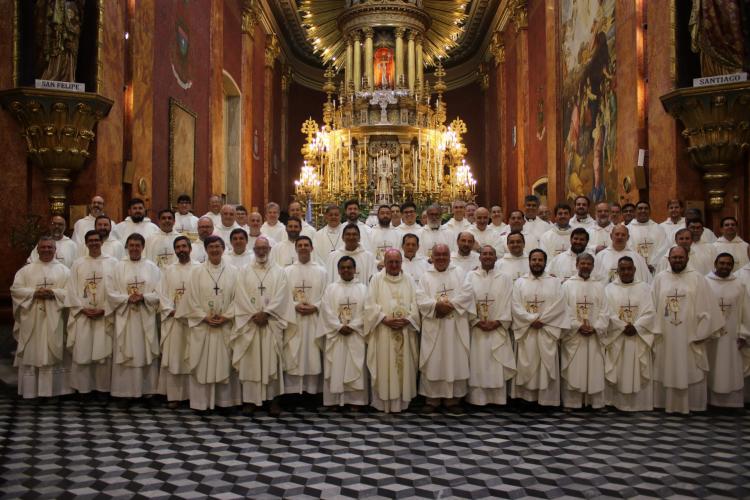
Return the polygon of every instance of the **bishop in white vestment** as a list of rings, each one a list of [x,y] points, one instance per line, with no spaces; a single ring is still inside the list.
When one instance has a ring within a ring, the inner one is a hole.
[[[506,404],[508,388],[516,369],[510,326],[512,320],[511,309],[511,301],[513,281],[509,275],[501,273],[496,266],[497,256],[495,248],[491,245],[480,246],[481,269],[470,272],[467,279],[474,294],[476,309],[470,312],[471,327],[469,392],[466,400],[473,405]]]
[[[36,248],[40,260],[26,265],[16,273],[10,290],[13,304],[13,314],[14,320],[13,335],[18,344],[14,362],[14,366],[18,367],[18,394],[24,398],[53,397],[71,393],[70,380],[70,359],[64,355],[64,322],[63,309],[66,298],[66,286],[70,272],[67,267],[55,259],[55,241],[47,236],[39,240]]]
[[[233,367],[239,371],[239,378],[242,385],[242,399],[246,411],[250,411],[265,401],[271,400],[271,414],[280,414],[280,407],[274,398],[284,393],[283,362],[283,331],[294,319],[294,312],[286,276],[283,269],[269,260],[270,245],[267,238],[259,236],[254,245],[255,258],[240,277],[237,286],[235,304],[235,326],[231,336],[232,358]]]
[[[532,250],[529,256],[530,273],[514,282],[512,301],[513,331],[516,342],[516,375],[513,381],[512,397],[545,405],[556,406],[560,404],[560,372],[558,356],[558,344],[562,331],[570,327],[570,321],[565,306],[565,300],[559,280],[545,272],[546,256],[542,250]]]
[[[158,393],[159,356],[160,352],[157,327],[157,314],[160,302],[160,272],[157,265],[141,256],[145,242],[142,235],[135,233],[127,238],[126,243],[128,258],[118,262],[110,274],[105,275],[105,283],[107,291],[107,303],[104,314],[114,314],[113,364],[111,390],[112,396],[133,398]]]
[[[240,386],[238,376],[232,365],[232,353],[230,345],[230,337],[233,331],[235,310],[234,305],[237,282],[240,275],[234,267],[224,261],[225,244],[219,236],[211,236],[204,240],[208,259],[192,271],[186,297],[181,300],[175,315],[177,319],[186,319],[189,330],[188,344],[189,382],[189,392],[190,408],[197,410],[205,410],[217,407],[231,407],[241,404]]]
[[[619,260],[617,277],[605,289],[609,313],[609,324],[607,333],[603,338],[605,349],[605,369],[607,385],[607,402],[622,411],[649,411],[653,409],[653,388],[652,379],[653,373],[652,348],[656,324],[656,314],[649,285],[635,278],[636,270],[632,257],[623,257]]]
[[[457,407],[459,399],[468,393],[470,341],[469,313],[475,309],[474,295],[463,271],[455,266],[450,265],[450,250],[448,246],[440,244],[433,247],[432,258],[434,267],[426,272],[417,290],[417,301],[422,317],[422,333],[420,345],[420,377],[419,393],[427,397],[426,410],[432,410],[442,403],[451,411]]]
[[[71,377],[71,387],[81,393],[96,391],[106,393],[110,392],[112,364],[112,339],[114,332],[113,319],[111,315],[105,315],[105,305],[107,297],[104,276],[115,267],[117,260],[102,253],[101,235],[93,230],[84,235],[89,254],[74,261],[67,287],[66,305],[69,309],[68,324],[68,332],[66,345],[72,354]]]
[[[366,348],[364,326],[364,308],[367,291],[366,286],[354,280],[356,262],[350,257],[342,257],[338,265],[340,278],[326,288],[324,297],[321,303],[321,323],[317,339],[322,343],[324,355],[324,382],[323,386],[324,406],[362,405],[368,405],[368,381],[366,363]]]
[[[416,288],[412,279],[401,270],[401,253],[395,250],[388,250],[385,255],[385,268],[374,276],[369,285],[365,309],[364,325],[367,343],[367,364],[371,378],[371,405],[380,411],[389,412],[400,412],[406,410],[417,393],[417,369],[419,353],[419,342],[420,316],[416,300]]]

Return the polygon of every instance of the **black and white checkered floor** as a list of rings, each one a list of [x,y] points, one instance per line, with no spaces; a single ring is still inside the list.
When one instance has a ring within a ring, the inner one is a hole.
[[[633,414],[493,411],[471,412],[459,416],[433,415],[342,414],[300,410],[275,419],[260,413],[253,417],[196,414],[186,409],[149,408],[138,406],[122,410],[113,404],[81,403],[71,400],[39,405],[0,395],[0,492],[4,498],[132,497],[143,498],[180,497],[184,498],[377,497],[477,498],[482,497],[699,497],[750,498],[750,416],[715,415],[669,416],[662,413]]]

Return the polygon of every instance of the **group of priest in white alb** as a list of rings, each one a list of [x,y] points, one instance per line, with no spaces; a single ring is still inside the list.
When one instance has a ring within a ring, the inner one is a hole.
[[[624,205],[596,204],[592,218],[587,197],[553,207],[553,222],[542,219],[538,198],[527,196],[524,211],[511,211],[506,222],[501,207],[483,208],[456,199],[451,206],[452,218],[443,224],[441,207],[433,204],[423,212],[420,226],[414,203],[381,207],[364,223],[356,200],[337,206],[325,207],[325,225],[317,230],[304,220],[300,203],[289,204],[286,223],[279,221],[280,206],[270,202],[264,216],[211,196],[207,215],[194,217],[189,196],[181,195],[176,210],[162,210],[153,224],[141,199],[130,200],[127,219],[113,226],[100,196],[92,198],[88,215],[76,222],[71,238],[65,237],[66,220],[56,215],[12,285],[19,395],[29,398],[100,392],[122,399],[164,395],[173,407],[185,402],[195,410],[240,406],[247,415],[265,403],[273,416],[280,413],[279,397],[288,394],[323,394],[323,405],[357,409],[367,405],[388,413],[406,410],[418,394],[426,397],[422,411],[459,411],[463,401],[473,405],[506,404],[508,397],[567,409],[612,406],[626,412],[662,408],[670,412],[704,411],[709,406],[741,408],[746,400],[745,376],[750,375],[750,270],[747,244],[737,234],[737,222],[732,216],[722,220],[719,239],[705,226],[698,210],[684,211],[680,200],[669,201],[669,218],[661,224],[652,221],[648,202]]]

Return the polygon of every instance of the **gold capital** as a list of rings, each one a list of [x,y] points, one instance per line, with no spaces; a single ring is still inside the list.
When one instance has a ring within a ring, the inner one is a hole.
[[[277,36],[275,34],[271,34],[266,36],[265,59],[265,65],[268,67],[273,67],[275,60],[280,54],[280,49]]]

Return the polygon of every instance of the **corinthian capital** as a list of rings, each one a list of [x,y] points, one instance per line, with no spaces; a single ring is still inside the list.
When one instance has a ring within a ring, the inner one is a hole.
[[[266,41],[265,54],[265,65],[269,67],[273,67],[275,60],[280,54],[280,49],[277,36],[275,34],[267,35]]]

